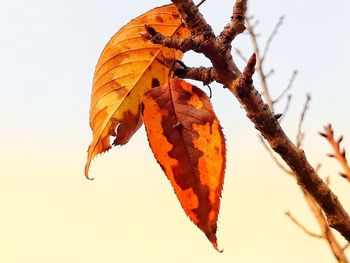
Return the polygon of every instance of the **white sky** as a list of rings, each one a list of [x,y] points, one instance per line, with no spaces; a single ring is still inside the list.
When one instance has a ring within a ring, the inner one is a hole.
[[[92,76],[100,52],[111,36],[124,24],[134,17],[151,8],[168,3],[168,1],[86,1],[0,0],[0,90],[0,169],[0,262],[14,263],[25,262],[186,262],[190,263],[223,262],[335,262],[325,243],[306,236],[283,216],[284,211],[290,210],[314,231],[319,231],[292,179],[279,171],[259,143],[256,132],[233,97],[216,85],[211,86],[214,92],[213,103],[224,127],[228,145],[228,165],[221,211],[218,238],[225,251],[222,255],[213,250],[203,234],[191,224],[182,211],[169,184],[151,154],[142,128],[130,143],[96,159],[92,168],[94,182],[89,182],[82,177],[86,151],[91,138],[88,116]],[[301,71],[294,87],[294,99],[285,124],[288,133],[294,138],[298,117],[307,91],[314,99],[305,124],[306,138],[305,149],[312,163],[323,162],[322,176],[331,175],[333,188],[350,212],[349,185],[337,176],[338,164],[324,156],[330,148],[316,133],[325,124],[332,122],[337,132],[345,135],[344,145],[350,145],[350,126],[348,121],[350,90],[349,80],[350,38],[349,16],[350,2],[345,0],[329,1],[293,1],[251,0],[251,12],[261,21],[257,31],[261,33],[260,40],[263,44],[281,14],[285,14],[286,20],[271,48],[266,66],[275,68],[276,73],[271,79],[272,94],[277,95],[287,84],[293,69]],[[227,23],[232,9],[233,1],[208,0],[201,9],[217,33]],[[248,55],[253,51],[246,36],[241,36],[234,44]],[[207,64],[199,55],[187,54],[184,61],[189,65]]]

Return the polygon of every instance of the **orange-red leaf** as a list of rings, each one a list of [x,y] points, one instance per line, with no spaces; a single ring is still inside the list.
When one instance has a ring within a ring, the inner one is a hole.
[[[170,181],[185,212],[189,217],[206,235],[213,245],[217,249],[216,231],[226,159],[226,152],[225,141],[220,124],[213,110],[210,100],[204,92],[183,80],[175,78],[166,85],[148,91],[143,98],[143,117],[150,145],[154,155]]]
[[[153,87],[165,84],[168,80],[170,62],[174,59],[181,59],[182,53],[178,51],[153,44],[142,37],[140,33],[146,30],[144,27],[147,24],[166,36],[185,37],[189,36],[189,32],[182,24],[181,19],[175,6],[173,5],[168,5],[151,10],[131,21],[117,32],[108,43],[104,49],[97,64],[94,76],[90,112],[90,125],[93,131],[93,139],[88,151],[88,158],[85,170],[85,175],[88,176],[88,172],[91,161],[97,154],[104,152],[111,148],[110,136],[115,137],[113,145],[122,145],[128,142],[134,133],[138,130],[142,123],[142,118],[140,118],[140,102],[142,97],[145,92]]]

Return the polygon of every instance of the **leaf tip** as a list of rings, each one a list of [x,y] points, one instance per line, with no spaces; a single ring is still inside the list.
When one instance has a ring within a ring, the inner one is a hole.
[[[208,232],[204,231],[205,234],[208,240],[210,241],[214,248],[216,250],[220,253],[221,253],[225,250],[219,248],[217,241],[216,233],[216,229],[213,233],[213,231]]]
[[[90,178],[89,175],[89,170],[91,162],[91,160],[88,160],[85,166],[84,172],[86,179],[90,180],[91,181],[95,179],[96,178]]]
[[[217,240],[216,239],[216,235],[213,240],[210,240],[209,238],[209,240],[212,244],[215,250],[219,252],[219,253],[223,253],[224,249],[220,249],[218,246]]]

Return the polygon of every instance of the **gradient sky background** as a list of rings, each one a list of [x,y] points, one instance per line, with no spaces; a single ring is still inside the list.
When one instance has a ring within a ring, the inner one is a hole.
[[[169,1],[113,1],[109,0],[91,1],[2,0],[0,11],[0,78],[1,82],[0,109],[0,262],[12,263],[33,262],[39,263],[86,262],[171,262],[205,263],[248,262],[335,262],[325,242],[308,237],[287,219],[283,211],[291,210],[296,217],[316,233],[319,229],[308,210],[298,188],[293,180],[278,170],[258,140],[257,133],[232,95],[217,85],[212,85],[214,106],[224,128],[228,145],[227,168],[218,233],[219,245],[226,250],[223,254],[217,253],[203,235],[185,216],[168,181],[152,156],[143,127],[125,147],[114,149],[93,162],[91,172],[94,181],[85,180],[83,173],[87,148],[92,137],[88,122],[91,85],[95,64],[105,44],[118,29],[132,18],[156,6],[167,4]],[[350,74],[349,60],[350,32],[349,22],[350,2],[346,0],[327,1],[323,0],[294,1],[250,0],[250,13],[259,17],[259,41],[264,42],[280,16],[284,14],[287,18],[272,46],[266,65],[275,68],[276,74],[270,79],[271,93],[276,96],[287,85],[292,71],[297,68],[300,72],[294,87],[291,109],[283,126],[293,139],[306,92],[311,92],[313,101],[304,126],[306,133],[305,150],[312,164],[323,162],[322,176],[331,176],[332,187],[346,208],[350,211],[350,185],[336,174],[341,169],[336,162],[324,156],[331,149],[316,132],[331,121],[337,133],[345,134],[344,145],[350,146],[349,102],[350,94],[349,78]],[[228,22],[234,1],[208,0],[200,9],[217,32]],[[243,35],[234,44],[248,56],[253,52],[247,37]],[[187,54],[184,61],[189,65],[207,65],[207,61],[198,55]]]

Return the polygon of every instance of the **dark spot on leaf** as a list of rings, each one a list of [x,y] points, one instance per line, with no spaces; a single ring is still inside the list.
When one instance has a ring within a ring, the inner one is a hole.
[[[216,153],[217,154],[221,154],[219,152],[219,148],[216,146],[214,149]]]
[[[152,81],[152,88],[159,87],[160,85],[160,83],[158,79],[157,78],[153,78]]]
[[[192,95],[190,92],[183,90],[181,94],[179,96],[179,100],[182,101],[189,101],[191,99]]]
[[[157,22],[163,23],[164,21],[162,17],[161,16],[157,16],[156,19]]]

